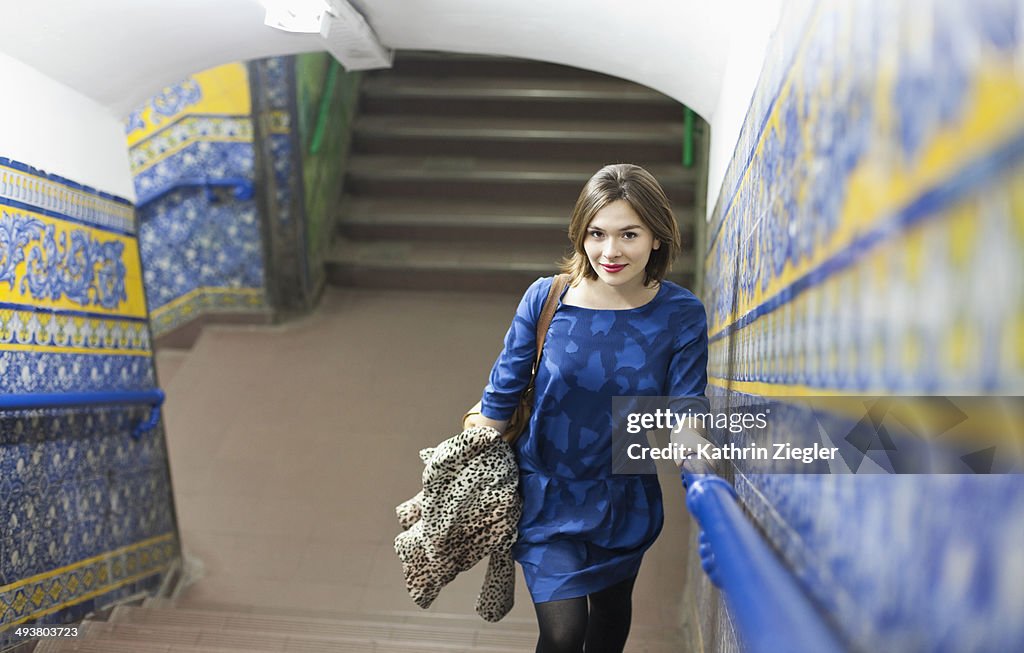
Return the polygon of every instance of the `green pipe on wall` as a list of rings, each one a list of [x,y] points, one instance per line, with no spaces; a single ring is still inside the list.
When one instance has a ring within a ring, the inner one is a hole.
[[[694,124],[693,111],[688,107],[684,107],[684,124],[683,147],[682,164],[686,167],[691,167],[694,162],[693,147],[694,143],[693,130]]]
[[[319,104],[315,127],[310,146],[310,154],[317,154],[322,146],[335,86],[340,65],[336,60],[332,58],[330,64],[327,80]]]

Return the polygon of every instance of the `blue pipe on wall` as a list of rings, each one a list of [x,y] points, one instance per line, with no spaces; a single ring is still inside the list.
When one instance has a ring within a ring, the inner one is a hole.
[[[706,463],[686,460],[681,476],[686,493],[686,504],[702,529],[699,540],[701,563],[712,582],[723,591],[730,615],[736,626],[745,649],[754,653],[836,653],[847,650],[769,547],[740,509],[735,491],[729,483],[712,473]]]
[[[151,406],[151,411],[148,419],[140,423],[132,432],[133,437],[137,439],[144,433],[154,428],[159,423],[161,406],[165,398],[164,392],[159,389],[137,391],[86,392],[68,393],[46,393],[0,396],[0,410],[27,410],[80,407],[104,405],[125,405],[146,404]]]

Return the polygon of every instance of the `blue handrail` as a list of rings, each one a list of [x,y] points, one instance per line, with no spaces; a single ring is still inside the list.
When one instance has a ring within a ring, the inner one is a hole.
[[[144,433],[150,431],[158,424],[165,395],[161,389],[137,391],[83,392],[61,393],[43,393],[0,396],[0,410],[28,410],[107,405],[124,405],[147,404],[151,406],[150,416],[133,429],[132,435],[136,440]]]
[[[681,473],[688,508],[700,525],[699,550],[702,566],[713,583],[723,591],[731,617],[736,625],[745,649],[754,653],[836,653],[847,650],[828,626],[811,602],[740,509],[735,491],[729,483],[712,473],[705,462],[687,460]]]
[[[230,177],[221,179],[201,178],[183,178],[166,187],[139,197],[135,206],[138,209],[179,189],[193,187],[203,188],[206,192],[208,200],[212,202],[216,199],[212,188],[219,187],[233,188],[233,197],[240,200],[247,200],[252,198],[254,194],[254,185],[251,179]]]

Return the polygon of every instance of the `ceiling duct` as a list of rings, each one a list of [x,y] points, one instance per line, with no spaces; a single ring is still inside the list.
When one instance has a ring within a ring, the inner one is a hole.
[[[392,67],[393,52],[381,45],[374,32],[361,13],[345,0],[265,0],[266,13],[265,25],[293,33],[319,33],[324,40],[325,49],[349,71]]]
[[[381,68],[391,68],[393,60],[393,51],[381,44],[373,30],[359,11],[343,0],[326,0],[329,8],[323,17],[320,28],[320,35],[326,42],[326,50],[343,65],[346,71],[354,71]]]

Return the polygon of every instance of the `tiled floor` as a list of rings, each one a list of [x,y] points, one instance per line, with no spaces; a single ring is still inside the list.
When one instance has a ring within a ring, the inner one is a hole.
[[[185,599],[302,611],[418,612],[406,593],[400,565],[391,545],[398,528],[392,508],[416,492],[422,467],[415,452],[454,433],[463,410],[476,400],[515,308],[516,297],[466,294],[346,291],[329,289],[315,315],[277,327],[208,327],[187,358],[172,352],[158,354],[158,370],[168,395],[165,419],[180,526],[186,552],[200,559],[206,572],[188,591]],[[635,595],[635,624],[643,629],[672,629],[679,625],[686,548],[692,540],[677,478],[665,475],[667,528],[645,560]],[[432,607],[432,612],[471,614],[483,571],[481,564],[446,588]],[[532,607],[520,576],[512,621],[532,621]]]

